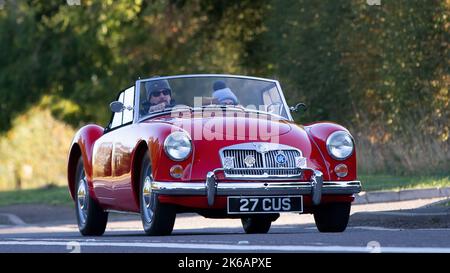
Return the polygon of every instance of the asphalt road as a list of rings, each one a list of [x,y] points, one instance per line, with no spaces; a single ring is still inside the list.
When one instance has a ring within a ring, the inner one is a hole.
[[[178,216],[172,236],[156,237],[145,236],[142,230],[139,216],[112,215],[105,234],[100,237],[82,237],[78,232],[74,221],[68,213],[72,208],[62,208],[59,213],[65,213],[59,221],[54,212],[50,222],[39,221],[34,218],[20,217],[19,210],[10,209],[14,214],[0,210],[0,217],[9,218],[9,222],[0,222],[0,253],[31,252],[48,252],[55,253],[84,252],[117,253],[141,252],[164,253],[170,252],[183,253],[204,253],[208,252],[225,253],[231,252],[248,253],[261,252],[266,253],[287,252],[291,253],[306,252],[389,252],[450,253],[450,212],[448,206],[428,206],[443,199],[430,199],[413,201],[353,206],[349,226],[345,232],[332,234],[317,232],[311,215],[284,214],[273,224],[269,234],[248,235],[244,233],[239,220],[223,219],[208,219],[191,214]],[[14,220],[9,217],[18,217]]]

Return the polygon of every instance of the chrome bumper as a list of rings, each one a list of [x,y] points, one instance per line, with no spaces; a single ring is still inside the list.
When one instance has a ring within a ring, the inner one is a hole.
[[[294,194],[311,195],[312,201],[314,205],[320,204],[322,194],[353,194],[361,191],[361,185],[360,181],[323,181],[323,176],[321,172],[314,170],[314,174],[309,182],[272,182],[276,179],[270,181],[242,182],[217,181],[214,171],[208,172],[205,183],[197,182],[198,183],[172,182],[162,182],[152,181],[152,191],[159,194],[170,195],[182,195],[207,196],[209,206],[214,205],[215,196],[244,195],[290,195]]]

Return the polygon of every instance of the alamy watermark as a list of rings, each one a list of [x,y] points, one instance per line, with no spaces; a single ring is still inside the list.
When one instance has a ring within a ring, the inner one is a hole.
[[[366,0],[366,3],[370,6],[380,6],[381,4],[381,0]]]
[[[81,0],[66,0],[67,5],[72,6],[80,6],[81,4]],[[0,0],[0,10],[4,9],[6,4],[6,0]]]
[[[280,118],[267,112],[267,105],[262,105],[258,106],[254,105],[249,105],[245,106],[240,105],[231,107],[218,105],[203,106],[201,97],[194,97],[194,103],[193,110],[189,111],[184,107],[175,108],[171,110],[171,116],[174,122],[173,130],[176,131],[180,128],[184,130],[191,136],[192,140],[204,140],[208,141],[217,140],[245,140],[262,141],[274,143],[279,143],[279,136],[286,131],[288,126],[280,122]],[[281,110],[273,110],[276,112]]]
[[[381,244],[377,241],[372,241],[368,242],[366,247],[369,252],[372,253],[381,253]]]
[[[75,241],[71,241],[66,244],[66,249],[70,251],[69,253],[81,253],[81,244],[79,242]]]
[[[80,6],[81,4],[81,0],[66,0],[66,3],[70,6]]]

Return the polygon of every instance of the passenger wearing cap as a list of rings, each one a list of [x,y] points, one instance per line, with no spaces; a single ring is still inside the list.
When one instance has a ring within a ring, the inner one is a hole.
[[[152,80],[154,81],[149,81],[145,83],[145,87],[147,94],[147,102],[143,102],[143,114],[151,113],[152,112],[164,110],[164,109],[169,107],[173,107],[174,103],[171,97],[171,93],[172,91],[170,86],[167,80],[156,80],[158,81]]]
[[[231,89],[226,86],[225,82],[221,81],[216,81],[213,85],[213,89],[214,91],[212,95],[214,101],[215,101],[220,104],[225,105],[237,105],[240,103],[239,102],[236,96],[231,90]]]

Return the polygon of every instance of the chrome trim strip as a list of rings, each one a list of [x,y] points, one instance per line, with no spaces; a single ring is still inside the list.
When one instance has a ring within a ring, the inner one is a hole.
[[[311,188],[312,201],[314,205],[319,205],[321,200],[322,194],[323,179],[323,175],[322,172],[315,170],[311,181]]]
[[[138,109],[135,111],[134,112],[133,123],[138,123],[139,118],[140,114],[140,107],[139,109],[140,103],[140,85],[139,80],[135,82],[135,94],[134,105],[134,109]]]
[[[291,112],[286,100],[280,84],[277,80],[275,83],[277,87],[279,94],[285,107],[285,110],[289,120],[291,121],[295,121],[294,120],[292,116]]]
[[[296,194],[311,194],[312,188],[312,182],[237,182],[223,181],[219,183],[215,180],[210,180],[208,187],[206,182],[164,182],[152,181],[152,189],[155,193],[171,195],[194,195],[207,196],[207,188],[216,190],[216,195],[230,195],[235,194],[240,195],[249,193],[252,194]],[[323,181],[322,190],[322,194],[353,194],[361,191],[361,185],[360,181]]]
[[[142,82],[157,80],[166,80],[175,79],[201,77],[205,78],[210,77],[216,77],[237,78],[251,80],[265,81],[266,82],[274,83],[280,96],[286,112],[288,117],[287,120],[294,121],[291,114],[282,90],[279,81],[272,79],[256,77],[240,75],[222,74],[189,74],[185,75],[180,75],[168,76],[153,78],[140,79],[136,81],[136,86],[140,85],[141,81]],[[146,116],[142,118],[138,118],[134,120],[134,123],[138,123],[144,120],[155,117],[162,114],[167,114],[165,110],[160,112],[157,112],[151,115]],[[271,113],[263,111],[255,111],[255,113],[262,112],[286,119],[286,117]],[[139,104],[135,103],[135,109],[138,109],[139,113]],[[140,87],[139,89],[139,93],[137,93],[137,97],[139,98],[140,94]],[[136,101],[139,103],[139,100],[138,98]]]
[[[224,150],[253,150],[257,151],[257,145],[264,145],[268,148],[265,152],[261,152],[261,153],[265,153],[269,151],[286,150],[295,150],[299,152],[302,157],[303,155],[302,151],[295,147],[283,144],[268,142],[244,142],[246,143],[242,143],[228,146],[221,148],[219,152],[220,152],[222,155]]]
[[[140,81],[158,80],[162,80],[166,79],[167,80],[172,79],[183,78],[204,77],[221,77],[234,78],[238,78],[254,80],[265,81],[275,83],[279,82],[278,81],[273,79],[264,78],[248,76],[241,75],[223,74],[189,74],[185,75],[179,75],[156,77],[152,78],[140,79]]]
[[[208,205],[211,206],[214,204],[214,199],[216,195],[218,186],[217,180],[214,177],[214,173],[212,172],[208,172],[206,182],[206,190]]]

